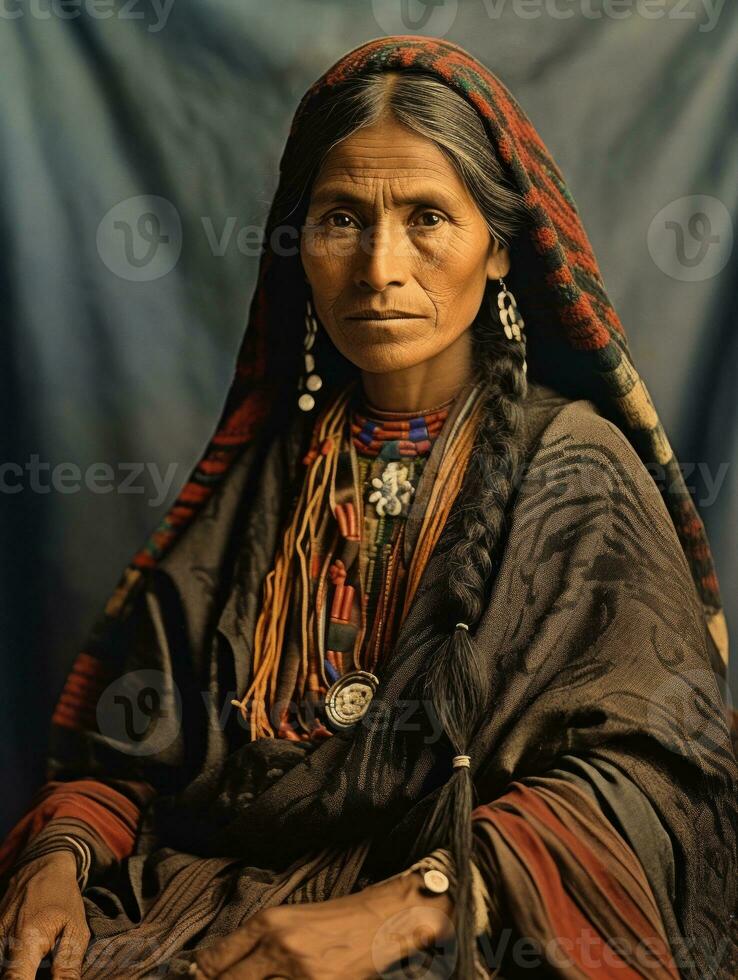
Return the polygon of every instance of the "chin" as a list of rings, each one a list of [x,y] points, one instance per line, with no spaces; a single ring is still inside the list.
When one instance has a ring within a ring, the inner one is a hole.
[[[395,350],[387,349],[381,351],[344,351],[344,356],[354,364],[359,370],[374,374],[386,374],[414,367],[429,358],[412,356],[405,346],[398,345]]]
[[[373,342],[363,338],[361,343],[343,344],[339,349],[343,356],[359,369],[374,374],[383,374],[411,368],[431,358],[438,352],[428,348],[426,336],[422,341],[417,333],[406,337],[401,341],[396,337],[389,339],[385,336],[381,338],[375,337]]]

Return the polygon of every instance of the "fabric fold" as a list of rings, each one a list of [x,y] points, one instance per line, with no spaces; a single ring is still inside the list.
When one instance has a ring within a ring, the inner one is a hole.
[[[525,975],[526,964],[514,953],[527,943],[531,956],[538,956],[545,974],[562,978],[607,977],[679,978],[658,909],[639,861],[583,790],[561,779],[539,777],[533,785],[525,781],[516,782],[497,800],[474,809],[476,857],[480,869],[488,876],[488,889],[495,892],[500,920],[490,936],[490,952],[505,938],[502,972],[506,976]],[[509,936],[502,936],[505,928],[513,930]]]

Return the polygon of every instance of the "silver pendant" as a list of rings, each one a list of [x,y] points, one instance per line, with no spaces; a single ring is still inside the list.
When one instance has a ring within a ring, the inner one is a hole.
[[[353,670],[338,678],[329,688],[325,697],[325,714],[330,723],[337,729],[348,729],[365,715],[379,684],[379,679],[370,672],[362,670]]]

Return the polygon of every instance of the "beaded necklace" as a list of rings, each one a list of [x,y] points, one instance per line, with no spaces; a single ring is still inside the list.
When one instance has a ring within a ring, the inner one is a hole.
[[[389,412],[368,404],[354,381],[330,400],[316,421],[310,447],[303,460],[307,472],[293,514],[264,585],[262,611],[255,627],[252,682],[243,698],[234,701],[250,724],[253,738],[273,735],[293,740],[319,740],[356,723],[366,711],[380,680],[374,672],[394,645],[394,638],[458,490],[471,449],[480,409],[479,388],[474,385],[455,408],[454,398],[423,412]],[[430,497],[424,515],[416,515],[411,503],[428,461],[434,461]],[[455,419],[440,457],[432,450],[453,408]],[[414,520],[413,545],[406,555],[405,536],[408,516]]]
[[[364,618],[368,626],[362,658],[365,669],[374,672],[377,668],[381,652],[391,647],[399,622],[407,570],[402,559],[406,518],[422,473],[434,443],[444,425],[454,397],[434,408],[419,412],[380,410],[366,401],[352,413],[351,429],[358,467],[358,484],[363,494],[364,514],[360,553],[360,576],[363,583]]]

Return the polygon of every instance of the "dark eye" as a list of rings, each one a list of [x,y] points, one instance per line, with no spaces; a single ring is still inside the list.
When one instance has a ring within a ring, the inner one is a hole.
[[[428,228],[435,228],[440,226],[444,220],[444,216],[435,211],[427,210],[418,215],[421,223],[421,227]],[[437,220],[431,222],[422,221],[426,218],[432,218]]]
[[[335,212],[327,216],[326,220],[331,228],[344,229],[351,227],[351,225],[343,223],[339,224],[333,224],[331,219],[346,219],[350,222],[354,221],[351,215],[345,212]]]

